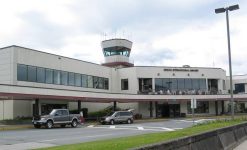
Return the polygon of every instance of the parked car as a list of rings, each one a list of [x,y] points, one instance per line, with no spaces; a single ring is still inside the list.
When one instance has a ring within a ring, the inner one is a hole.
[[[61,127],[65,127],[67,125],[71,125],[73,127],[77,127],[77,125],[81,123],[82,119],[81,121],[82,118],[80,114],[70,114],[68,109],[53,109],[50,113],[49,115],[39,116],[34,116],[32,122],[35,128],[40,128],[41,126],[45,126],[47,128],[51,128],[55,125],[60,125]]]
[[[133,123],[133,113],[130,111],[114,111],[116,112],[112,112],[108,114],[108,115],[101,118],[100,119],[100,123],[103,124],[110,124],[112,125],[116,123],[126,123],[130,124]]]

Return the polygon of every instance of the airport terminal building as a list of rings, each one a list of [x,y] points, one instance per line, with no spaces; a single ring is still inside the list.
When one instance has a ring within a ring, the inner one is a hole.
[[[18,46],[13,46],[5,47],[0,49],[0,120],[7,119],[13,119],[19,117],[30,117],[36,114],[47,114],[52,108],[67,108],[71,110],[86,108],[91,112],[100,110],[110,106],[118,107],[122,109],[135,109],[135,113],[140,114],[144,117],[178,117],[191,114],[191,110],[190,103],[191,99],[197,99],[196,115],[217,115],[229,113],[229,103],[230,97],[229,92],[229,80],[224,69],[218,68],[191,67],[187,65],[179,67],[155,66],[134,66],[134,64],[129,58],[131,52],[132,42],[125,39],[111,39],[102,41],[101,46],[106,61],[102,64],[97,64],[35,50]],[[247,98],[246,90],[247,86],[247,76],[233,76],[234,98],[237,112],[242,113],[246,112],[247,107],[245,102]]]

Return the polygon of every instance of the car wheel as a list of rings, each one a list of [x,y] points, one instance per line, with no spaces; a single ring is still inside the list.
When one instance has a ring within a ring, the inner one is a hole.
[[[72,127],[77,127],[78,124],[77,120],[73,120],[71,124]]]
[[[48,120],[46,124],[46,128],[50,129],[51,128],[53,127],[53,122],[50,120]]]
[[[129,124],[133,123],[132,122],[131,119],[128,119],[127,122]]]
[[[112,125],[114,125],[114,120],[111,120],[110,123]]]
[[[41,128],[41,125],[34,125],[35,128]]]
[[[67,126],[65,125],[59,125],[63,128],[65,128]]]

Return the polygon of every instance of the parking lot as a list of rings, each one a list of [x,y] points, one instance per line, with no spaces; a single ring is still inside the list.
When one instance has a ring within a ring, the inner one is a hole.
[[[189,127],[193,125],[193,120],[186,120],[172,119],[168,120],[159,122],[151,122],[141,123],[127,124],[105,125],[83,125],[76,128],[69,128],[71,127],[63,128],[59,128],[47,129],[43,128],[39,129],[32,129],[13,131],[4,131],[0,132],[0,149],[3,150],[16,149],[14,150],[31,149],[45,147],[55,146],[59,145],[79,143],[91,141],[107,139],[137,135],[148,133],[161,132],[168,132],[178,130]],[[202,120],[196,120],[196,122],[203,122],[208,120],[200,119]]]

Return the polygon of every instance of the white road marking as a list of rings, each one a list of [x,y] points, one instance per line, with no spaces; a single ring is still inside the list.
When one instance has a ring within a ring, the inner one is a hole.
[[[171,128],[175,130],[180,130],[184,128],[182,128]]]
[[[161,128],[168,131],[176,131],[174,129],[168,128]]]
[[[140,130],[144,130],[144,128],[142,127],[137,127],[139,131]]]
[[[115,126],[110,126],[111,129],[115,128]]]
[[[134,130],[149,131],[173,131],[178,130],[183,128],[175,128],[159,127],[155,127],[145,126],[147,127],[143,126],[94,126],[91,128],[95,128],[110,129],[115,129],[119,130],[117,129],[122,130],[120,129],[129,130]]]
[[[38,141],[42,143],[43,142],[49,142],[57,140],[58,139],[48,139],[50,140],[46,140]]]
[[[96,125],[90,125],[87,127],[91,128],[95,126]]]
[[[175,121],[182,122],[193,122],[193,120],[177,120]]]
[[[214,119],[200,119],[198,120],[194,120],[195,123],[205,122],[210,121],[216,120]],[[193,120],[177,120],[175,121],[188,122],[193,122]]]

